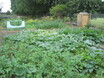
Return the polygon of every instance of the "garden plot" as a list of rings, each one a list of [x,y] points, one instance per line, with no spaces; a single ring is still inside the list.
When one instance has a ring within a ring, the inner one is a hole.
[[[104,62],[103,63],[104,57],[104,47],[101,45],[104,44],[104,33],[100,31],[96,30],[82,29],[61,29],[63,30],[51,31],[41,30],[33,31],[29,30],[27,31],[23,31],[18,33],[5,36],[5,44],[1,47],[0,52],[0,67],[3,69],[0,69],[1,72],[2,70],[0,77],[9,78],[13,77],[14,76],[18,78],[19,77],[26,78],[24,77],[33,78],[44,78],[42,77],[49,78],[93,78],[103,78]],[[5,73],[4,71],[5,69]]]

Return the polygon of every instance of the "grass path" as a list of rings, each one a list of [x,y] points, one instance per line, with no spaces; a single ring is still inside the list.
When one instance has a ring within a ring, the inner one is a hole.
[[[104,18],[96,18],[98,19],[93,19],[91,20],[91,24],[96,27],[104,27]]]

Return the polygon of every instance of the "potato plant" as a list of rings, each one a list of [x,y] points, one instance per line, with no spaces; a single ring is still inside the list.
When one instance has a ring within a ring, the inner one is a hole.
[[[3,46],[1,47],[0,52],[0,78],[103,78],[104,76],[104,52],[104,33],[97,30],[81,29],[63,29],[61,30],[56,30],[58,31],[52,30],[54,31],[38,30],[34,31],[30,30],[20,32],[16,34],[8,35],[4,37],[5,41]]]

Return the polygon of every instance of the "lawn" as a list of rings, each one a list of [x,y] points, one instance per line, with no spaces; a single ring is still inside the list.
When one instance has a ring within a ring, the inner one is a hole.
[[[92,18],[91,23],[94,27],[101,28],[99,27],[104,27],[104,18],[95,18],[97,19],[93,19]]]

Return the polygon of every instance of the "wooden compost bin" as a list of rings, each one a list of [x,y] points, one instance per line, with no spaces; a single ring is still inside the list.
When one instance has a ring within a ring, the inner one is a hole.
[[[85,12],[79,12],[81,13],[77,14],[77,26],[84,27],[88,24],[89,24],[90,20],[90,14],[89,14]]]

